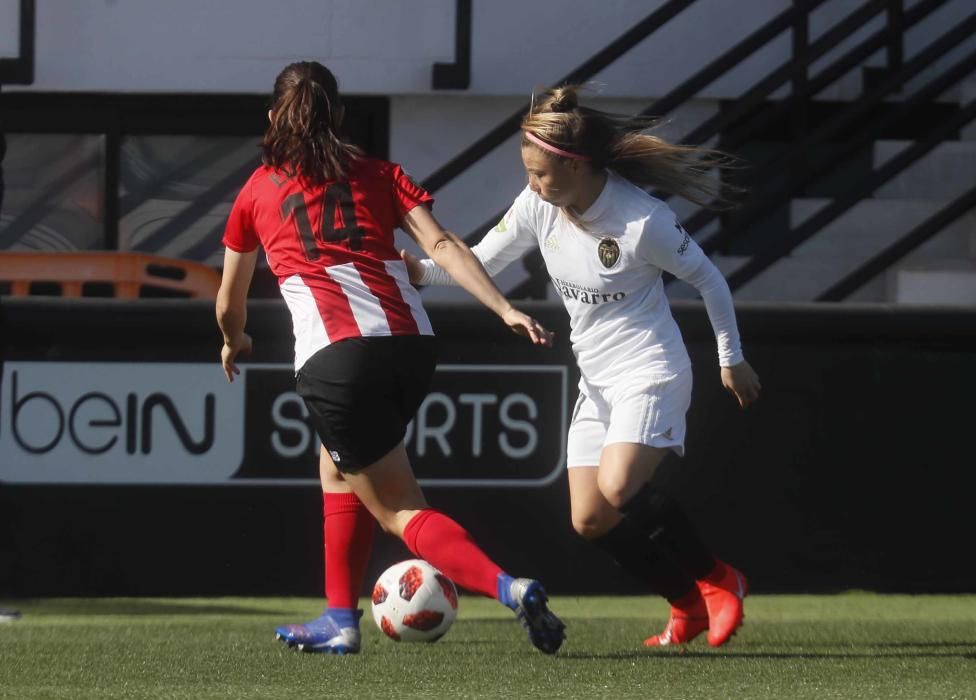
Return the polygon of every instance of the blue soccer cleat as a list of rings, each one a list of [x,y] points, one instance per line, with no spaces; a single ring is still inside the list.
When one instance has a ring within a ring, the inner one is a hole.
[[[536,580],[520,578],[512,580],[509,591],[510,599],[514,605],[514,609],[519,620],[528,633],[531,643],[544,654],[555,654],[565,638],[565,626],[559,618],[549,610],[546,603],[548,599],[542,585]]]
[[[363,614],[363,610],[339,609],[327,609],[319,618],[305,623],[289,624],[276,628],[275,633],[276,638],[287,646],[307,653],[324,653],[342,655],[359,653],[361,644],[361,635],[359,629],[359,620]]]

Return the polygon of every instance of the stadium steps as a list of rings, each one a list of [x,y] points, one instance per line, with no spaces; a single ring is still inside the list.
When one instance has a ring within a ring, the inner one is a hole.
[[[976,180],[976,140],[945,142],[875,192],[872,198],[863,200],[785,257],[737,291],[736,298],[742,300],[760,300],[809,301],[932,216],[948,203],[969,189]],[[865,301],[934,304],[976,304],[976,209],[965,214],[851,296],[850,301]],[[790,224],[794,229],[832,200],[822,198],[796,198],[790,203]],[[879,141],[874,144],[873,167],[878,167],[910,145],[910,141]],[[725,274],[731,273],[747,261],[746,257],[717,255],[712,258]]]

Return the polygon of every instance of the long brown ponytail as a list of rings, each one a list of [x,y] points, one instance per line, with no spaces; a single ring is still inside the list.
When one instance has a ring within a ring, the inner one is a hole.
[[[292,176],[297,176],[311,185],[320,185],[329,180],[342,179],[346,174],[351,160],[361,155],[360,149],[342,140],[338,130],[342,115],[342,105],[335,76],[324,66],[316,62],[297,62],[286,66],[276,78],[273,95],[272,120],[262,140],[263,162]]]
[[[710,149],[672,144],[657,136],[645,132],[659,123],[652,117],[618,115],[579,106],[578,96],[581,86],[567,85],[547,91],[534,99],[531,110],[523,119],[521,128],[546,142],[566,151],[588,158],[594,168],[609,168],[640,187],[659,189],[711,208],[728,208],[732,203],[728,197],[728,191],[713,170],[722,171],[736,166],[734,159],[729,155]],[[530,140],[523,138],[523,145],[533,145]]]

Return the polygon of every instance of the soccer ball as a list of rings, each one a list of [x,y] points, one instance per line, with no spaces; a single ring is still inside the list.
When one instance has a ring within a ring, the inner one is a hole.
[[[379,576],[372,593],[372,611],[375,622],[385,635],[396,641],[415,641],[434,642],[448,631],[456,616],[458,601],[457,593],[454,583],[425,560],[411,559],[394,564]]]

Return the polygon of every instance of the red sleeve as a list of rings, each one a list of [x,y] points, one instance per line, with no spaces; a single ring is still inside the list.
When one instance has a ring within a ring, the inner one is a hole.
[[[247,253],[256,249],[260,243],[254,226],[253,213],[253,196],[250,179],[241,190],[236,199],[229,216],[222,241],[227,248],[239,253]]]
[[[402,221],[405,215],[415,207],[422,204],[432,208],[434,200],[433,196],[411,178],[400,165],[395,165],[393,171],[393,187],[394,199],[397,211],[397,222]]]

